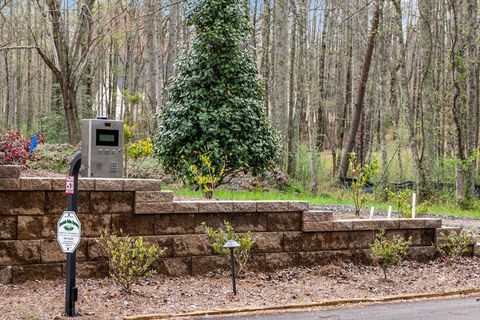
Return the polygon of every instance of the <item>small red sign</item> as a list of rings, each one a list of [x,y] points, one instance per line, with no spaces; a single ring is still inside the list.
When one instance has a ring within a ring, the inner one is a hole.
[[[68,195],[74,194],[74,176],[67,176],[66,179],[65,189],[65,193]]]

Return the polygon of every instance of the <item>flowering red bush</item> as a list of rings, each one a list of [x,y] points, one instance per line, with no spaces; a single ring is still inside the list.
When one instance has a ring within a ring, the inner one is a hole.
[[[29,152],[30,143],[31,143],[30,139],[22,137],[21,133],[15,131],[11,129],[7,129],[6,133],[0,131],[0,158],[3,157],[4,163],[7,164],[18,164],[23,165],[29,160],[34,160],[33,154]],[[43,143],[43,134],[38,134],[38,143]]]

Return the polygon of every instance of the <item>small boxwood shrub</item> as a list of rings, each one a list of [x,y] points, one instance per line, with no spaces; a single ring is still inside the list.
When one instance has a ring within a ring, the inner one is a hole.
[[[109,272],[110,276],[116,283],[121,285],[126,292],[131,292],[131,288],[140,278],[147,277],[154,275],[157,272],[151,268],[152,264],[165,253],[165,249],[144,240],[143,237],[131,237],[127,235],[120,237],[108,233],[104,230],[97,241],[103,250],[107,257],[109,265]]]
[[[411,244],[411,237],[407,240],[400,236],[396,235],[390,240],[385,237],[385,231],[381,230],[376,236],[374,242],[370,247],[371,251],[371,257],[381,268],[384,274],[384,279],[387,280],[387,272],[390,267],[397,265],[400,261],[404,259],[408,252],[408,250]]]

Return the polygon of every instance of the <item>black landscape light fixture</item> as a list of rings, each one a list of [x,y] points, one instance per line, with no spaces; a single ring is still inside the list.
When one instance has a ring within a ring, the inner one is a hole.
[[[242,246],[237,242],[233,240],[228,240],[223,246],[223,248],[228,248],[230,251],[231,262],[232,276],[232,280],[233,294],[235,295],[237,294],[236,287],[236,281],[235,264],[234,249]]]

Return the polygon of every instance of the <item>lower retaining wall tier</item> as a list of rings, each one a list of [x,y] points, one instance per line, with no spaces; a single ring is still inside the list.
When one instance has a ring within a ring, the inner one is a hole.
[[[82,239],[77,251],[77,273],[79,277],[102,277],[108,274],[108,264],[96,241],[104,227],[114,233],[122,232],[134,236],[142,236],[166,249],[166,255],[155,265],[159,272],[172,275],[195,275],[215,270],[226,265],[226,260],[214,253],[202,227],[203,222],[210,226],[218,226],[228,220],[239,234],[250,230],[257,240],[252,250],[250,268],[254,270],[270,270],[298,265],[328,264],[343,261],[370,263],[369,247],[378,231],[385,228],[387,236],[399,235],[412,238],[410,258],[418,260],[432,259],[435,255],[435,244],[441,236],[440,230],[442,223],[440,219],[374,219],[334,220],[332,212],[310,211],[308,202],[294,201],[173,201],[173,194],[168,191],[160,191],[160,182],[155,180],[115,179],[81,179],[79,197],[78,216],[82,224]],[[56,224],[61,214],[66,208],[66,197],[60,186],[65,184],[63,179],[4,177],[6,169],[0,166],[0,283],[18,283],[28,280],[57,278],[65,274],[65,254],[61,252],[56,239]],[[5,179],[18,181],[19,189],[3,188]]]

